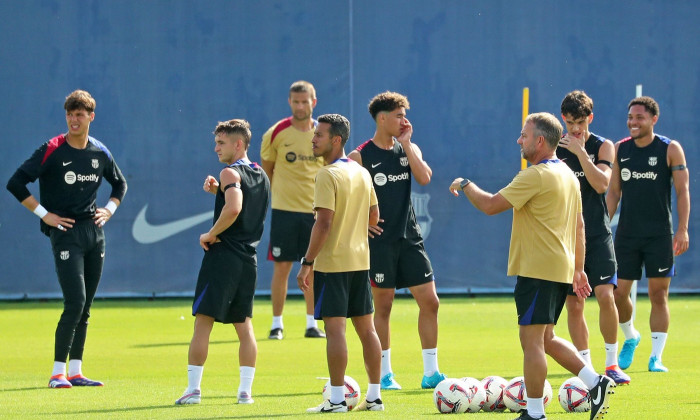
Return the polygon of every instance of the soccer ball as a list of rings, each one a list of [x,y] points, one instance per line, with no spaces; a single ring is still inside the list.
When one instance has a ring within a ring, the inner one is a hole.
[[[359,385],[353,378],[349,376],[344,376],[345,395],[345,399],[348,409],[348,410],[352,410],[360,401],[361,391]],[[324,400],[330,400],[331,396],[331,384],[329,379],[324,386],[322,392]]]
[[[508,382],[503,378],[499,376],[488,376],[481,381],[485,394],[486,398],[481,410],[488,412],[503,412],[506,408],[503,398],[503,392]]]
[[[440,413],[462,413],[466,412],[470,405],[469,392],[465,383],[458,379],[454,378],[447,378],[440,382],[434,389],[434,402],[436,407]]]
[[[560,387],[558,395],[559,403],[566,412],[585,412],[590,411],[591,407],[589,390],[581,380],[577,377],[572,377],[564,382]]]
[[[470,377],[465,377],[460,380],[465,383],[467,391],[467,395],[469,402],[466,412],[472,413],[480,411],[485,402],[486,398],[485,391],[480,381],[474,378]]]
[[[514,412],[526,409],[527,401],[527,395],[524,381],[524,377],[520,376],[511,380],[506,386],[503,393],[504,398],[504,402],[507,408]],[[553,392],[549,381],[545,379],[543,394],[543,401],[544,407],[547,407],[551,401],[553,396]]]

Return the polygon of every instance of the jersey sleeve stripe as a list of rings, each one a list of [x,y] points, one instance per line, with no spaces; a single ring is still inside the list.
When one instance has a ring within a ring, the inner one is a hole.
[[[371,141],[371,139],[370,139],[359,145],[356,149],[359,152],[363,150],[363,148],[367,146]]]
[[[291,121],[293,117],[288,117],[288,118],[281,120],[276,126],[271,135],[271,138],[270,143],[272,144],[279,133],[292,125]]]
[[[111,161],[113,160],[112,156],[110,152],[105,145],[96,139],[92,137],[88,137],[89,142],[91,143],[100,149],[107,155],[109,160]]]
[[[55,137],[50,140],[49,140],[47,148],[42,160],[41,164],[43,165],[51,154],[66,141],[64,135],[60,135],[56,137]]]

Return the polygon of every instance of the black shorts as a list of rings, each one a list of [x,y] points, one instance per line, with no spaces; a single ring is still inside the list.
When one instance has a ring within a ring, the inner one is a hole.
[[[290,261],[299,261],[305,254],[308,247],[311,231],[315,221],[313,214],[287,211],[272,209],[271,216],[270,240],[268,252],[268,260],[283,262]]]
[[[210,245],[203,258],[196,288],[192,311],[193,315],[200,314],[212,317],[218,322],[225,323],[240,323],[245,322],[246,318],[252,318],[253,299],[256,285],[257,267],[245,261],[236,253],[222,243],[216,243]]]
[[[616,235],[615,240],[615,252],[618,264],[618,278],[629,280],[641,280],[642,270],[644,264],[646,278],[671,277],[675,275],[673,244],[673,239],[671,234],[666,235],[649,237],[633,237],[620,235]]]
[[[602,234],[586,239],[586,250],[584,270],[588,278],[589,283],[594,292],[597,286],[608,284],[612,284],[614,288],[617,288],[617,268],[613,243],[612,235],[608,234]],[[571,285],[569,285],[568,295],[576,296]]]
[[[519,325],[548,324],[556,324],[565,304],[567,291],[569,284],[531,278],[527,277],[517,276],[517,282],[515,287],[514,296],[516,304]]]
[[[362,271],[327,273],[314,271],[314,318],[320,320],[326,317],[344,317],[349,318],[367,315],[374,312],[371,290],[369,284],[369,276],[367,270]]]
[[[376,241],[370,241],[370,279],[372,287],[392,289],[400,289],[420,285],[434,281],[434,275],[431,263],[424,248],[422,241],[412,241],[405,239],[400,239],[392,242]]]

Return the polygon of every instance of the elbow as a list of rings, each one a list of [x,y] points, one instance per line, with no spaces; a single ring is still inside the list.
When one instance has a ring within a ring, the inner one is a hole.
[[[416,179],[416,180],[419,185],[424,186],[429,184],[431,180],[431,176],[429,175],[428,175],[425,177],[420,179]]]

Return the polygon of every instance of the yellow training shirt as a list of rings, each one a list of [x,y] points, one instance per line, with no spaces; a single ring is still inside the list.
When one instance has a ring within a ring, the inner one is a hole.
[[[271,205],[273,209],[305,213],[312,213],[312,209],[314,194],[314,179],[318,171],[323,165],[323,159],[314,157],[311,143],[314,133],[314,129],[304,132],[300,131],[292,126],[292,117],[288,117],[276,123],[264,133],[261,148],[261,159],[275,163],[271,187]],[[317,123],[314,119],[314,128]]]
[[[565,283],[572,283],[574,272],[577,214],[582,212],[582,205],[578,180],[566,164],[558,160],[550,160],[527,168],[518,173],[511,183],[498,192],[514,206],[507,274]]]
[[[342,158],[323,168],[317,173],[314,200],[314,209],[323,208],[335,211],[330,233],[319,254],[315,259],[314,270],[321,272],[346,272],[368,270],[370,266],[368,235],[369,209],[378,203],[369,172],[356,162],[346,158]]]

